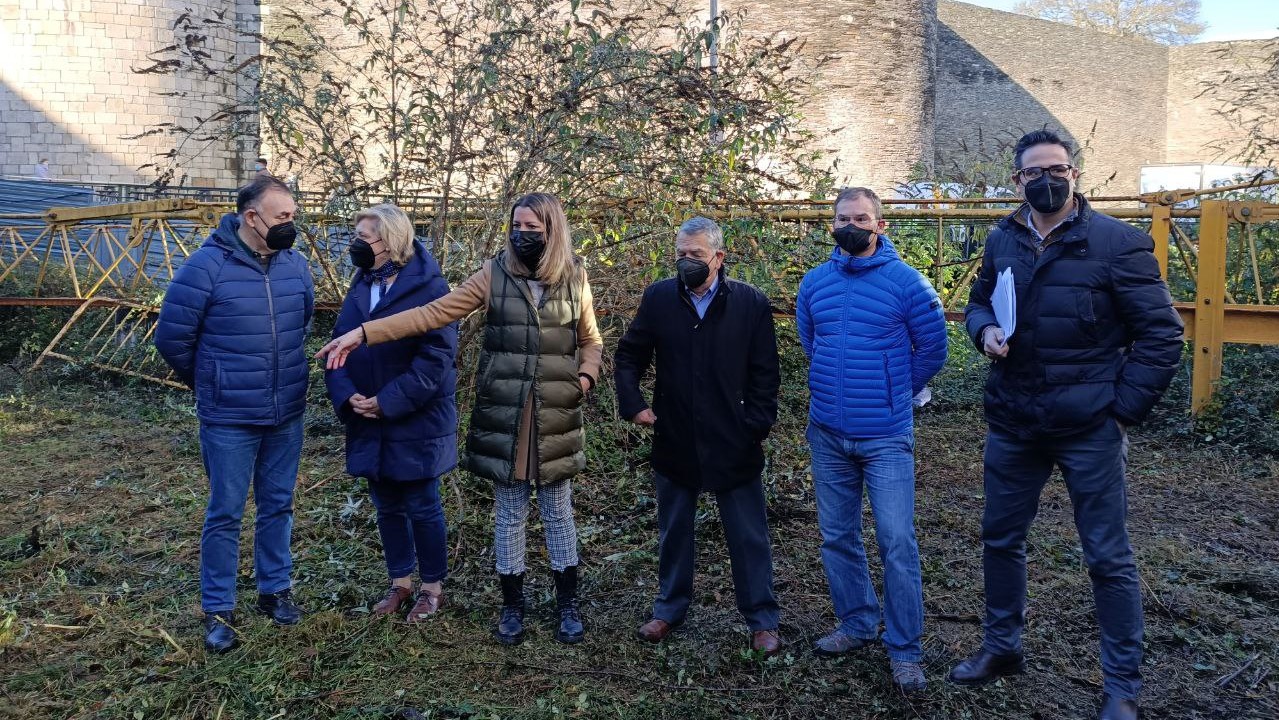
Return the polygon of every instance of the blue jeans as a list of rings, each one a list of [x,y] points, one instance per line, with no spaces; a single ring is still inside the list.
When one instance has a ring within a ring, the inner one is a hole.
[[[447,553],[445,520],[439,494],[439,479],[428,479],[415,481],[368,481],[370,494],[377,513],[377,523],[389,576],[392,580],[411,576],[415,568],[419,569],[420,580],[424,583],[439,582],[447,576]]]
[[[241,523],[250,486],[253,490],[256,508],[254,540],[254,563],[259,593],[274,593],[290,588],[292,563],[290,549],[294,493],[303,438],[303,420],[299,418],[274,426],[220,425],[201,423],[200,432],[201,449],[210,490],[201,542],[201,603],[206,612],[230,611],[236,606],[236,583]]]
[[[922,658],[923,609],[921,568],[914,526],[914,434],[874,439],[846,439],[810,423],[806,435],[810,448],[819,524],[823,539],[821,554],[840,630],[851,637],[873,641],[877,637],[882,616],[886,628],[882,639],[892,660],[919,662]],[[864,489],[869,498],[875,522],[875,534],[884,568],[884,606],[882,610],[871,580],[862,535],[862,506]]]
[[[1138,575],[1126,528],[1127,505],[1125,476],[1128,438],[1112,419],[1101,426],[1078,436],[1025,441],[992,429],[988,434],[985,455],[985,506],[982,524],[986,610],[984,648],[996,654],[1021,653],[1026,607],[1026,537],[1038,509],[1041,491],[1056,464],[1060,467],[1074,511],[1074,518],[1091,581],[1101,638],[1101,658],[1106,694],[1135,700],[1140,689],[1143,633],[1143,612]]]

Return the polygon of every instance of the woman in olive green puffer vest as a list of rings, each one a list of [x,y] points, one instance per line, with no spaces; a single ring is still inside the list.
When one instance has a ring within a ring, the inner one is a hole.
[[[326,345],[316,356],[328,358],[328,368],[340,367],[351,350],[366,342],[371,345],[424,334],[486,307],[487,312],[464,466],[474,474],[495,482],[495,552],[504,605],[494,635],[506,645],[521,642],[524,632],[525,529],[532,490],[535,486],[555,583],[561,621],[556,636],[562,642],[580,642],[584,633],[577,602],[577,542],[569,480],[585,467],[582,403],[598,379],[602,350],[589,284],[580,260],[573,255],[566,214],[554,195],[535,193],[520,198],[512,209],[507,247],[451,293],[429,304],[367,323]]]

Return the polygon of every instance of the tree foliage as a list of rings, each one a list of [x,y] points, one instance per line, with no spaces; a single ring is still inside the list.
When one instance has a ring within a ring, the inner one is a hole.
[[[151,55],[152,66],[139,70],[221,80],[227,89],[215,114],[196,125],[155,127],[175,140],[161,180],[180,183],[187,150],[238,142],[256,150],[259,139],[275,173],[295,172],[303,189],[321,193],[331,214],[342,215],[373,202],[394,201],[429,221],[429,246],[454,282],[472,272],[501,245],[507,210],[515,198],[532,190],[556,193],[569,211],[577,254],[586,257],[597,308],[603,318],[625,318],[632,312],[644,285],[671,272],[674,228],[688,213],[780,196],[822,195],[831,182],[809,133],[800,129],[800,110],[826,60],[808,55],[801,64],[797,40],[744,33],[742,14],[725,13],[710,23],[684,0],[628,5],[629,0],[526,0],[302,0],[272,7],[261,34],[245,35],[252,53],[223,55],[204,46],[208,27],[231,22],[217,17],[184,16],[175,26],[176,40]],[[785,305],[795,283],[794,247],[779,249],[774,237],[756,226],[726,223],[726,237],[737,277],[762,284]],[[718,67],[711,69],[711,46],[718,46]],[[319,229],[308,236],[332,238],[332,231]]]
[[[516,196],[534,189],[555,192],[571,206],[640,200],[647,206],[695,206],[707,201],[740,201],[781,191],[807,194],[826,180],[806,134],[798,129],[799,105],[820,65],[795,65],[796,41],[743,34],[740,15],[724,14],[708,27],[683,0],[644,5],[640,11],[604,0],[587,5],[539,0],[517,3],[500,0],[305,0],[273,7],[252,57],[216,56],[199,41],[203,28],[229,20],[187,16],[174,29],[180,40],[154,54],[148,71],[217,77],[251,89],[223,100],[221,111],[198,127],[161,128],[189,148],[191,138],[256,141],[258,133],[272,154],[273,169],[297,172],[306,187],[358,202],[417,194],[440,196],[436,221],[444,225],[456,205],[504,207]],[[718,37],[719,70],[710,71],[707,51]],[[181,153],[171,159],[170,177],[180,182]]]
[[[1183,44],[1194,41],[1207,27],[1199,20],[1200,0],[1020,0],[1014,7],[1015,12],[1126,37],[1139,37],[1170,45]]]

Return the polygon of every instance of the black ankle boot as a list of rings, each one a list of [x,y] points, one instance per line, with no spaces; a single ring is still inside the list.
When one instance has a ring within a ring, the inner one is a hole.
[[[560,623],[556,633],[556,639],[562,643],[571,644],[581,642],[584,638],[584,628],[582,623],[578,605],[577,587],[578,575],[578,566],[570,566],[561,571],[553,571],[557,604],[560,615]]]
[[[204,619],[205,634],[205,646],[208,651],[216,653],[225,653],[238,645],[238,637],[234,628],[235,620],[233,611],[221,611],[219,612],[207,612]]]
[[[494,636],[501,644],[512,645],[520,643],[524,636],[524,621],[525,607],[524,584],[524,573],[517,574],[499,574],[499,578],[503,600],[503,604],[498,623],[494,631]]]
[[[256,608],[258,612],[269,617],[275,625],[282,626],[296,625],[301,619],[303,611],[292,598],[290,588],[275,593],[258,595]]]

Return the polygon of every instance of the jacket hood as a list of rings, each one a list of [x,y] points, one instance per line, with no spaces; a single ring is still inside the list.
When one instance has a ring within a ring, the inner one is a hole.
[[[228,213],[223,215],[217,228],[211,233],[202,246],[214,247],[227,252],[256,268],[261,267],[256,258],[250,255],[243,243],[238,237],[238,231],[241,223],[237,213]]]

